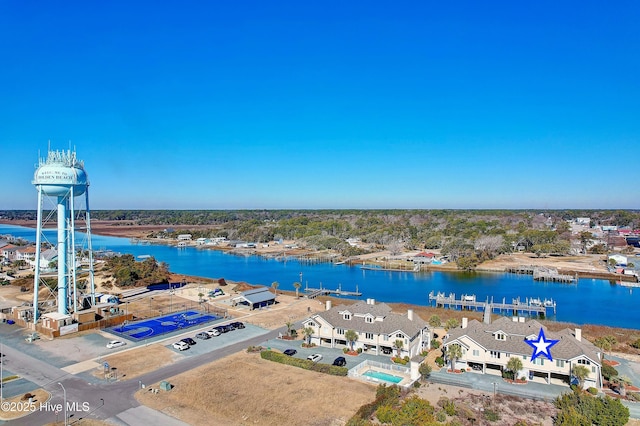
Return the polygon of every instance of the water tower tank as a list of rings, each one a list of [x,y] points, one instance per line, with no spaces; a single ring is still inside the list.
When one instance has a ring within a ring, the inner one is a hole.
[[[73,186],[73,196],[83,195],[89,183],[87,175],[84,169],[83,163],[76,158],[75,152],[67,151],[49,151],[46,161],[41,159],[39,165],[34,174],[33,185],[40,186],[45,195],[51,196],[65,196]]]

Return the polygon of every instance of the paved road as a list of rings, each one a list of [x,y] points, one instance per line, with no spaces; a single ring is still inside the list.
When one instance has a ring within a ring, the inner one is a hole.
[[[88,383],[80,377],[71,375],[45,363],[23,354],[22,366],[19,371],[20,375],[40,385],[52,394],[51,405],[63,404],[64,393],[62,387],[66,389],[67,406],[71,421],[81,418],[94,418],[108,420],[116,424],[131,425],[146,425],[154,423],[153,419],[145,416],[152,415],[157,419],[156,424],[184,424],[176,420],[156,411],[141,407],[133,395],[139,388],[139,383],[155,383],[170,377],[183,373],[201,365],[220,359],[245,349],[251,345],[258,345],[277,336],[287,328],[283,327],[229,345],[200,355],[187,357],[177,362],[130,380],[112,383]],[[41,407],[38,401],[33,413],[10,422],[11,424],[22,425],[44,424],[64,419],[62,414],[47,406]],[[7,356],[17,359],[18,352],[12,353],[7,352]]]

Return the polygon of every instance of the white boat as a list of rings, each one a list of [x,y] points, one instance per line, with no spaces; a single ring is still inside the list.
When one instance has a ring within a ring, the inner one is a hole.
[[[542,301],[538,298],[532,298],[529,300],[529,304],[532,306],[542,306]]]

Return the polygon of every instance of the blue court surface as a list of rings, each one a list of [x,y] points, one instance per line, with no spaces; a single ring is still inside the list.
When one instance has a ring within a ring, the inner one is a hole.
[[[128,322],[121,325],[110,328],[109,331],[132,340],[139,340],[158,336],[164,334],[189,328],[222,318],[212,314],[205,314],[194,311],[185,311],[151,319],[133,322]]]

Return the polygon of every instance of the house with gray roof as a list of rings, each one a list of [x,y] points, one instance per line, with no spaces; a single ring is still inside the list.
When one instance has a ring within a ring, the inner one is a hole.
[[[581,365],[589,369],[589,374],[584,383],[584,388],[593,387],[600,389],[603,384],[601,370],[603,355],[600,349],[587,340],[582,338],[581,329],[567,329],[557,332],[548,331],[542,324],[535,320],[526,321],[521,317],[508,318],[502,317],[488,325],[475,320],[469,321],[464,317],[460,327],[450,330],[443,344],[445,354],[450,345],[461,345],[462,357],[456,361],[455,368],[487,374],[501,375],[511,357],[520,357],[524,368],[518,372],[516,377],[543,383],[570,385],[572,377],[571,373],[574,366]],[[552,339],[559,341],[548,349],[552,359],[543,355],[537,356],[532,362],[533,348],[525,340],[537,340],[541,329],[548,340]]]
[[[314,331],[310,341],[320,346],[334,347],[349,347],[349,343],[344,336],[347,330],[354,330],[357,334],[358,338],[354,345],[354,349],[361,349],[376,354],[392,354],[397,353],[396,340],[402,342],[400,349],[400,357],[408,356],[412,357],[430,348],[431,335],[428,324],[410,309],[405,314],[393,313],[391,307],[384,303],[376,303],[374,299],[368,299],[349,305],[341,305],[333,308],[331,301],[327,301],[326,310],[310,317],[303,321],[303,327],[311,327]]]

